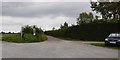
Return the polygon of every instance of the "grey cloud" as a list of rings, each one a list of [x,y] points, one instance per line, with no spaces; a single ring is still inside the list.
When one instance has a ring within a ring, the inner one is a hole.
[[[2,2],[90,2],[90,0],[2,0]]]
[[[2,2],[2,6],[0,6],[2,9],[2,21],[3,29],[1,30],[6,31],[20,31],[20,27],[26,25],[36,25],[44,29],[44,30],[48,30],[53,28],[51,27],[59,28],[61,23],[62,25],[65,21],[66,22],[70,25],[71,24],[76,24],[76,18],[78,17],[79,13],[84,12],[89,12],[91,11],[90,4],[89,2]],[[1,19],[1,15],[0,17]]]
[[[2,14],[2,3],[0,3],[0,17]]]
[[[75,2],[76,3],[70,2],[72,3],[68,2],[69,3],[64,2],[58,3],[60,2],[56,3],[54,3],[50,2],[52,3],[48,2],[50,3],[46,2],[43,3],[39,2],[3,2],[2,7],[2,15],[5,16],[21,17],[35,17],[50,16],[54,17],[59,16],[74,17],[75,17],[81,12],[89,11],[87,12],[91,11],[90,7],[89,2],[83,2],[85,3],[81,2],[77,2],[79,3]]]

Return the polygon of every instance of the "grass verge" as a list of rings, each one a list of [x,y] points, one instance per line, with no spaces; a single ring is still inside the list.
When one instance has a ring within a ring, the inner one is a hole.
[[[37,35],[39,36],[34,36],[31,34],[25,34],[23,39],[20,34],[2,34],[2,41],[12,42],[19,43],[28,43],[37,42],[41,42],[47,40],[47,36],[43,34]]]
[[[105,41],[93,40],[86,40],[78,39],[66,38],[60,37],[56,37],[57,38],[70,41],[79,41],[90,42],[103,42]],[[56,36],[52,36],[54,37]]]
[[[109,48],[113,49],[120,50],[120,47],[116,46],[105,46],[105,44],[103,43],[91,43],[91,45],[102,47]]]

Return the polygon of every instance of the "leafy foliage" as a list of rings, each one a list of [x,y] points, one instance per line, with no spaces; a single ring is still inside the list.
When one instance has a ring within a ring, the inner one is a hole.
[[[33,32],[33,27],[36,31],[34,32],[38,34],[40,33],[43,33],[42,29],[37,27],[38,26],[33,25],[35,26],[31,26],[28,25],[24,26],[22,31],[24,32],[22,33],[27,33],[32,34]]]
[[[33,31],[33,30],[31,26],[27,25],[23,28],[23,32],[26,33],[31,33],[32,35]]]
[[[68,28],[68,23],[66,21],[63,26],[62,23],[60,27],[61,29],[65,28]]]
[[[94,18],[92,13],[90,11],[89,13],[83,12],[84,13],[80,13],[79,17],[77,19],[77,23],[78,25],[86,23],[90,23],[93,19]]]
[[[107,1],[105,0],[100,0],[97,2],[92,2],[91,0],[91,6],[92,10],[98,12],[96,13],[100,12],[101,13],[103,18],[106,19],[113,19],[120,18],[120,1],[118,2],[109,2],[111,1],[103,2],[100,1]],[[113,0],[113,1],[114,1],[115,0]]]

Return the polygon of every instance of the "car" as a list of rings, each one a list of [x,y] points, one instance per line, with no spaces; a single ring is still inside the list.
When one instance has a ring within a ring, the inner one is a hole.
[[[106,38],[105,39],[105,45],[107,46],[111,45],[115,45],[120,46],[120,33],[112,33]]]

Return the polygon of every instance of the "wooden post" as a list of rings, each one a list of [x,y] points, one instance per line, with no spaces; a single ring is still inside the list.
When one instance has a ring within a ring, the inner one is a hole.
[[[21,36],[24,40],[24,31],[23,33],[24,27],[21,27]]]

